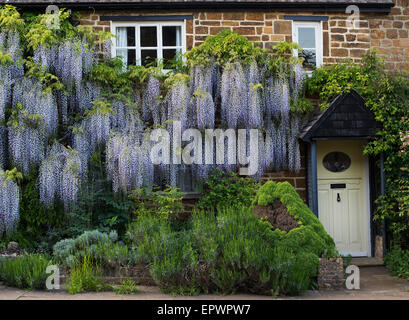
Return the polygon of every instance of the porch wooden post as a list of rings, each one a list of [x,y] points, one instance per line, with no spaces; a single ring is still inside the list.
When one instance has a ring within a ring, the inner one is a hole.
[[[311,162],[312,183],[312,210],[314,214],[318,217],[318,194],[317,173],[317,158],[316,141],[312,141],[311,144],[310,153],[311,151],[311,157],[310,157],[312,164]]]

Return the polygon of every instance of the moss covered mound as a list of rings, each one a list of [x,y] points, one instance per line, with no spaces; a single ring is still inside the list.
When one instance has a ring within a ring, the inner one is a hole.
[[[337,254],[334,241],[326,232],[322,224],[300,197],[294,188],[287,182],[277,183],[270,180],[260,188],[256,196],[254,203],[255,206],[273,206],[278,199],[286,208],[288,212],[297,222],[299,227],[293,228],[287,232],[276,228],[274,231],[280,240],[278,244],[293,250],[295,252],[308,252],[313,253],[320,257],[323,255],[333,255]]]

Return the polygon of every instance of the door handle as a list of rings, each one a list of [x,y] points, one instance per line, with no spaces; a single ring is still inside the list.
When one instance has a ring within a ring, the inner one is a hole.
[[[337,193],[337,202],[340,202],[341,201],[340,194],[341,193]]]

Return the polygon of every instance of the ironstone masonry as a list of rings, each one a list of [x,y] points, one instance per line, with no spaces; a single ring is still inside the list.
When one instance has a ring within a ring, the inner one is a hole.
[[[186,20],[186,42],[188,50],[203,43],[207,36],[216,34],[223,29],[229,29],[246,37],[260,47],[269,48],[282,41],[292,41],[292,21],[284,19],[286,15],[309,16],[327,16],[329,21],[323,21],[323,59],[325,64],[343,62],[347,59],[358,63],[366,52],[372,48],[378,50],[381,57],[385,58],[386,66],[392,70],[409,70],[409,0],[393,0],[395,5],[389,13],[361,13],[359,21],[353,28],[349,27],[347,21],[349,14],[338,12],[289,12],[262,10],[191,10],[178,11],[160,10],[118,10],[112,11],[91,9],[81,12],[80,24],[91,26],[96,30],[110,31],[110,22],[100,18],[104,16],[129,16],[192,15],[193,19]],[[306,200],[307,175],[305,146],[301,145],[302,165],[299,173],[285,171],[268,173],[263,176],[262,183],[267,180],[282,181],[287,181],[294,186],[303,199]],[[118,2],[118,8],[122,5]]]

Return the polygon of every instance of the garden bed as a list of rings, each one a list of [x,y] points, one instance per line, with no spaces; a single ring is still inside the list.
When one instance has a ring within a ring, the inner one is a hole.
[[[108,269],[104,270],[103,281],[110,284],[119,284],[125,279],[133,281],[139,285],[148,286],[155,286],[157,285],[151,276],[149,271],[149,267],[145,265],[141,264],[134,266],[128,266],[120,267],[116,269]],[[66,283],[69,278],[69,274],[70,270],[66,268],[62,270],[60,281],[62,284]]]

